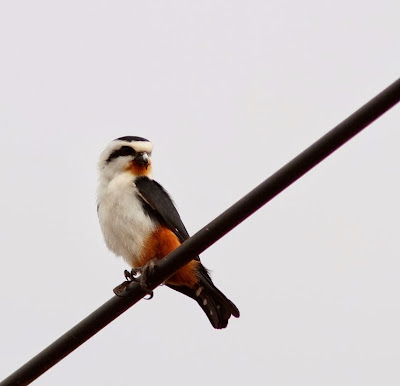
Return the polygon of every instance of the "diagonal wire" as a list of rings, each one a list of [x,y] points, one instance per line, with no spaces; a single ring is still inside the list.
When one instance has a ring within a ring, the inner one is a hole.
[[[400,78],[297,156],[203,228],[157,264],[152,286],[153,289],[165,281],[177,271],[235,227],[332,153],[375,120],[400,101]],[[146,295],[146,293],[137,282],[132,282],[123,293],[123,296],[114,296],[91,314],[59,338],[0,383],[0,386],[6,386],[27,385],[61,360]]]

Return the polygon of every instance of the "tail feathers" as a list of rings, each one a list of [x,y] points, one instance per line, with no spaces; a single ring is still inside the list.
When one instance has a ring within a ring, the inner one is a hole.
[[[214,328],[221,329],[226,327],[232,314],[236,318],[240,316],[240,312],[233,302],[228,299],[212,282],[207,272],[206,271],[201,274],[199,284],[192,288],[185,286],[167,285],[173,289],[182,293],[196,300],[207,316]]]

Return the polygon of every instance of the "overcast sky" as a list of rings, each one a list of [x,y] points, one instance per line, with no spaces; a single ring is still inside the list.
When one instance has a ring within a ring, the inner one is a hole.
[[[154,176],[172,195],[188,229],[192,234],[400,76],[400,1],[196,1],[4,1],[0,1],[0,173],[1,177],[0,224],[0,379],[4,378],[114,295],[111,290],[123,280],[124,263],[105,248],[96,214],[97,159],[102,149],[114,138],[125,135],[140,135],[153,141]],[[214,330],[196,302],[164,287],[157,289],[153,300],[140,302],[37,380],[36,385],[126,385],[130,384],[199,385],[398,385],[400,381],[400,272],[399,223],[400,109],[398,105],[202,255],[218,287],[239,306],[241,318],[232,320],[225,331]]]

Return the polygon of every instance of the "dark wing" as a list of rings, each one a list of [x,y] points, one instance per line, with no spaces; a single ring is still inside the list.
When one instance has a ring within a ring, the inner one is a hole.
[[[140,177],[135,180],[136,186],[142,199],[143,199],[145,204],[148,204],[153,212],[152,214],[160,221],[165,223],[166,225],[178,238],[182,242],[189,238],[189,235],[172,200],[169,195],[161,185],[155,181],[150,179],[147,177]]]
[[[226,327],[230,316],[239,317],[240,313],[236,306],[214,285],[209,275],[207,270],[203,265],[199,264],[199,282],[193,289],[185,286],[178,286],[166,284],[171,288],[188,296],[196,300],[206,314],[214,328],[220,329]],[[139,197],[141,198],[147,212],[161,223],[166,225],[178,238],[182,242],[190,237],[169,195],[160,184],[146,177],[139,177],[134,181],[139,192]],[[201,260],[197,256],[195,260]]]

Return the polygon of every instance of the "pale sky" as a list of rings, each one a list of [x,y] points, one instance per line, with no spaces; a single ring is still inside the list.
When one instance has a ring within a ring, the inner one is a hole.
[[[400,76],[400,1],[181,1],[4,1],[0,2],[0,171],[1,175],[0,262],[0,379],[4,378],[113,296],[112,289],[123,280],[124,263],[105,248],[96,213],[97,159],[110,140],[125,135],[144,136],[153,142],[154,177],[170,192],[190,233],[195,232]],[[140,302],[37,380],[36,385],[229,385],[326,386],[400,384],[400,319],[399,176],[400,106],[396,107],[203,254],[202,259],[219,288],[240,307],[241,318],[231,320],[227,330],[214,330],[200,308],[194,301],[166,288],[157,288],[153,300]]]

